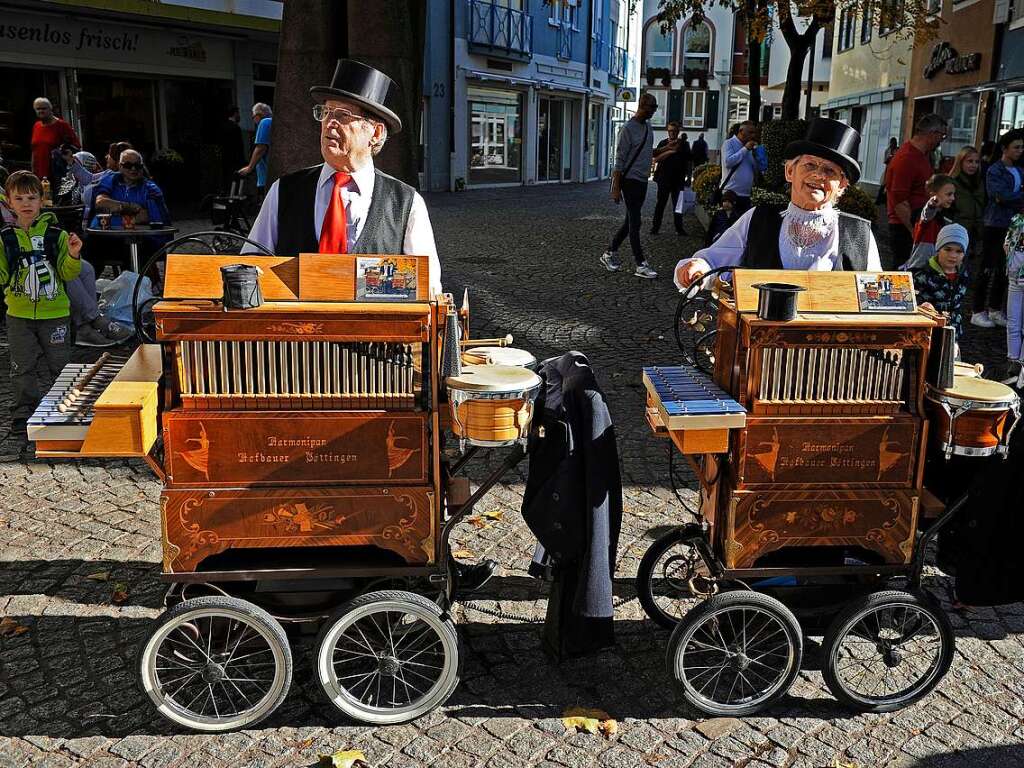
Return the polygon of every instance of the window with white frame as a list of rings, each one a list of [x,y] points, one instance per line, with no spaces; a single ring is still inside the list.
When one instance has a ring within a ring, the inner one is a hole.
[[[564,28],[570,28],[574,30],[578,30],[578,20],[579,0],[561,0],[561,21]]]
[[[560,26],[562,0],[549,0],[548,6],[549,12],[548,23],[553,26]]]
[[[711,56],[711,32],[710,27],[706,22],[689,23],[683,31],[683,69],[710,72]]]
[[[843,51],[850,49],[854,46],[854,33],[855,19],[854,10],[849,8],[842,11],[840,17],[839,29],[838,50]]]
[[[674,34],[662,34],[660,23],[655,20],[648,26],[645,38],[645,54],[644,59],[645,71],[654,68],[662,68],[667,69],[671,72],[673,70]]]
[[[705,124],[705,117],[707,92],[702,90],[688,90],[684,92],[683,105],[682,126],[685,128],[703,128]]]
[[[593,11],[592,26],[591,32],[593,37],[597,38],[602,36],[603,28],[603,2],[595,2],[592,7]]]
[[[865,44],[870,42],[872,38],[873,16],[873,8],[869,5],[864,8],[860,26],[860,43]]]

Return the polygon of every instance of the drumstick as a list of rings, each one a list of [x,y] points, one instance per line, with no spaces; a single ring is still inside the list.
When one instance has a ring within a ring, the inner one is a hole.
[[[502,347],[509,346],[513,343],[513,338],[512,334],[508,334],[502,338],[467,340],[460,340],[460,345],[465,347],[480,346],[495,346]]]
[[[110,356],[110,352],[104,352],[100,357],[84,374],[76,386],[71,389],[71,393],[75,395],[80,395],[82,390],[88,385],[91,380],[99,371]]]

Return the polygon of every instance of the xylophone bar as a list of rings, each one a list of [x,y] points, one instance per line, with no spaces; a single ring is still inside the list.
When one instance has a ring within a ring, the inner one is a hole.
[[[643,369],[643,379],[651,400],[660,415],[662,423],[671,432],[679,430],[706,430],[740,428],[746,425],[746,410],[707,377],[691,368],[680,366],[676,367],[651,367]]]

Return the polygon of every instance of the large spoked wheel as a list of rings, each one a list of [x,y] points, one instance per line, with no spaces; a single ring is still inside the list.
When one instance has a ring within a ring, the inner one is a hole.
[[[747,591],[732,591],[711,597],[685,616],[676,627],[670,639],[667,656],[668,669],[680,686],[683,697],[697,710],[712,716],[741,716],[754,714],[781,698],[791,687],[799,671],[803,651],[802,634],[796,618],[780,601],[763,594]]]
[[[823,673],[826,684],[837,699],[852,708],[867,712],[890,712],[906,706],[928,694],[941,680],[950,667],[955,649],[953,631],[946,614],[918,595],[900,591],[886,591],[869,594],[855,601],[836,617],[824,638],[823,647],[824,658]]]
[[[315,673],[330,702],[351,718],[364,723],[379,725],[407,722],[423,715],[444,703],[458,685],[461,668],[460,641],[454,624],[435,603],[419,595],[403,591],[377,591],[353,599],[323,626],[317,644]]]
[[[689,542],[690,534],[682,528],[676,528],[658,538],[645,553],[638,568],[636,587],[639,600],[645,612],[654,622],[668,629],[673,629],[687,612],[688,607],[682,602],[693,596],[689,581],[694,578],[707,579],[708,571],[696,549]]]
[[[159,620],[156,629],[140,650],[139,665],[142,686],[161,715],[175,723],[202,732],[222,732],[252,726],[270,715],[285,699],[292,680],[292,658],[286,635],[279,623],[265,611],[245,601],[229,597],[215,596],[186,600],[165,613]]]

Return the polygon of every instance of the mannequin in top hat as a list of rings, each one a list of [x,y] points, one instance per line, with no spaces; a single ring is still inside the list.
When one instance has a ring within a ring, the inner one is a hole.
[[[838,211],[835,204],[848,186],[859,179],[860,171],[856,158],[860,137],[857,131],[841,122],[817,117],[810,123],[806,139],[790,143],[785,150],[785,178],[791,185],[789,206],[781,212],[775,207],[759,205],[747,211],[712,245],[679,262],[675,270],[675,283],[682,290],[711,269],[726,266],[750,268],[778,268],[823,271],[844,270],[881,271],[877,246],[868,220]]]
[[[402,130],[401,120],[385,103],[396,86],[385,74],[360,62],[346,59],[338,61],[331,86],[315,86],[309,91],[314,100],[313,117],[321,123],[320,150],[325,163],[284,175],[272,184],[248,237],[276,255],[293,256],[303,253],[372,253],[428,255],[431,296],[441,292],[440,267],[429,217],[422,197],[410,186],[374,168],[373,157],[380,152],[389,135]]]

